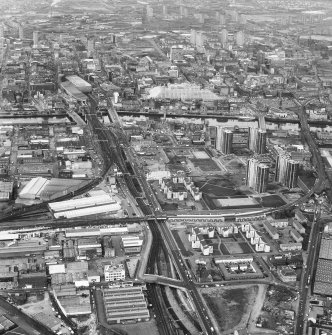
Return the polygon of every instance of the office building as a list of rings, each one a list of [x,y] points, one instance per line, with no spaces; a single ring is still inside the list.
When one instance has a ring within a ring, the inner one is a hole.
[[[226,29],[222,29],[221,34],[221,42],[222,44],[226,44],[228,41],[228,31]]]
[[[288,160],[287,163],[286,173],[285,182],[285,186],[289,188],[293,188],[297,187],[297,182],[299,171],[299,162],[292,160]]]
[[[217,130],[217,134],[216,149],[220,151],[224,154],[231,154],[232,152],[233,134],[232,130],[223,128],[222,127],[218,127]]]
[[[225,15],[220,15],[219,17],[219,21],[220,25],[225,25],[226,24],[226,20]]]
[[[238,31],[236,34],[236,45],[240,47],[244,47],[243,46],[245,42],[245,36],[243,31]]]
[[[191,30],[190,39],[190,43],[194,45],[196,44],[196,30],[192,29]]]
[[[241,14],[240,17],[240,24],[244,25],[247,24],[247,19],[245,15],[243,14]]]
[[[105,279],[106,282],[113,281],[125,280],[125,269],[123,264],[118,264],[120,265],[106,265],[104,269],[104,273]]]
[[[249,141],[248,145],[249,149],[253,151],[258,154],[264,154],[266,151],[266,142],[267,134],[265,130],[258,128],[249,128]]]
[[[93,38],[89,38],[87,42],[87,47],[88,57],[92,57],[95,49],[95,42]]]
[[[147,5],[146,8],[146,15],[148,19],[153,17],[153,8],[151,6]]]
[[[166,17],[167,15],[167,6],[165,5],[163,5],[163,17]]]
[[[39,32],[37,31],[33,31],[33,48],[37,48],[39,44]]]
[[[188,8],[182,5],[180,5],[180,16],[183,17],[187,17],[188,15]]]
[[[247,170],[246,185],[253,189],[259,193],[261,193],[265,192],[267,187],[269,174],[269,167],[265,164],[261,163],[256,159],[250,159],[247,164]]]
[[[257,56],[256,54],[258,65],[266,64],[265,63],[265,53],[263,51],[259,50],[257,53]]]
[[[2,23],[0,26],[0,56],[2,55],[4,43],[4,27]]]
[[[204,42],[205,38],[202,32],[200,31],[201,32],[196,32],[196,34],[195,45],[198,50],[201,50],[204,46]]]
[[[18,28],[19,38],[19,39],[23,40],[24,38],[24,30],[22,25],[20,24]]]
[[[231,11],[231,20],[235,22],[238,22],[239,20],[239,15],[237,11],[233,11],[232,13]]]

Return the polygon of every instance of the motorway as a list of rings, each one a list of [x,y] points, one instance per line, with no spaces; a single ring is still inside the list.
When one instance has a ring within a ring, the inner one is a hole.
[[[308,246],[308,256],[306,265],[303,269],[301,280],[300,289],[299,306],[298,313],[296,321],[295,330],[295,335],[301,335],[305,333],[305,322],[307,306],[307,298],[311,293],[311,289],[313,281],[313,275],[315,268],[319,247],[322,234],[321,228],[322,228],[319,224],[319,217],[320,213],[316,209],[312,225],[312,229],[310,234],[310,238]]]
[[[321,238],[321,228],[319,224],[320,212],[320,206],[316,206],[308,246],[308,254],[306,266],[303,270],[300,287],[299,309],[295,329],[295,335],[301,335],[305,333],[305,322],[307,306],[307,300],[308,296],[311,292],[312,281]],[[305,105],[300,105],[301,107],[298,113],[302,132],[313,156],[313,161],[319,177],[317,185],[316,184],[317,190],[324,185],[327,190],[327,195],[331,204],[332,194],[329,185],[329,180],[326,173],[323,161],[316,144],[311,134],[307,119]]]
[[[200,323],[206,334],[216,334],[214,330],[214,326],[211,320],[202,298],[198,292],[197,288],[191,276],[190,272],[186,269],[186,264],[179,249],[178,248],[170,231],[164,221],[159,221],[157,226],[160,230],[160,232],[164,239],[164,243],[168,246],[168,250],[171,254],[170,255],[186,288],[187,288],[190,294],[190,297],[195,306],[197,312],[201,322]]]

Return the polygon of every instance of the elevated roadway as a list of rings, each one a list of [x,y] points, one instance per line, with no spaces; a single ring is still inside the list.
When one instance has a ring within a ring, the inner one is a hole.
[[[145,282],[157,284],[167,286],[172,287],[177,289],[186,290],[186,286],[184,285],[183,281],[171,278],[158,275],[150,274],[144,274],[142,277],[142,278]]]
[[[190,273],[185,264],[186,264],[180,251],[177,246],[175,241],[172,235],[165,222],[159,221],[158,228],[163,239],[165,244],[168,245],[168,249],[170,250],[170,254],[175,265],[179,272],[180,277],[182,277],[183,283],[189,292],[189,296],[194,305],[199,318],[200,323],[202,328],[206,334],[216,334],[214,327],[204,303],[203,299],[199,293]]]
[[[307,307],[307,301],[308,297],[311,293],[311,289],[313,282],[313,278],[318,255],[318,251],[321,239],[321,231],[322,227],[319,225],[319,221],[321,213],[320,205],[316,204],[308,246],[308,253],[306,266],[303,271],[300,284],[300,294],[298,315],[295,327],[295,335],[301,335],[305,333],[305,323]],[[308,123],[305,106],[312,100],[308,100],[307,102],[301,105],[298,101],[297,103],[300,108],[298,112],[302,133],[304,136],[312,154],[313,161],[318,175],[317,191],[321,191],[323,187],[326,190],[330,204],[332,201],[332,194],[330,182],[325,170],[324,162],[323,161],[318,148],[313,137],[312,137]]]

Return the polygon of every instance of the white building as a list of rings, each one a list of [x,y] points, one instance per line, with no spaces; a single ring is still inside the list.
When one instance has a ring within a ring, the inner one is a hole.
[[[104,269],[105,282],[106,281],[108,282],[111,281],[125,280],[125,269],[123,264],[118,264],[120,265],[106,265]]]
[[[193,227],[191,233],[188,238],[189,240],[192,244],[192,248],[195,249],[201,249],[202,253],[207,256],[213,253],[213,245],[208,245],[203,236],[203,234],[208,234],[209,239],[214,237],[214,231],[215,231],[213,227]]]
[[[109,214],[113,215],[118,214],[121,209],[121,205],[117,202],[110,196],[107,193],[106,195],[102,195],[70,200],[59,202],[49,203],[49,207],[55,218],[71,218],[85,216],[103,214]]]
[[[28,199],[33,200],[39,198],[40,193],[49,182],[50,181],[46,179],[41,177],[37,177],[30,180],[19,193],[19,198],[24,199]]]

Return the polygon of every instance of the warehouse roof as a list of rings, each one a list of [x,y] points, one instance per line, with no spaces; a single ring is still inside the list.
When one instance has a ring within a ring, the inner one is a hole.
[[[191,100],[201,99],[206,101],[207,100],[220,100],[220,97],[214,93],[206,89],[202,89],[198,86],[183,84],[178,84],[174,85],[170,85],[166,87],[164,86],[159,86],[155,87],[150,90],[148,98],[163,99]]]
[[[37,177],[30,180],[21,191],[19,194],[19,197],[22,198],[27,198],[25,197],[31,198],[31,196],[37,196],[37,194],[41,192],[41,191],[46,185],[49,181],[45,178],[39,177]]]
[[[87,207],[73,210],[69,210],[61,211],[54,213],[54,217],[57,218],[71,218],[85,216],[100,214],[105,213],[110,213],[108,212],[114,213],[120,210],[121,208],[120,204],[116,203],[112,203],[114,204],[109,204],[91,207]]]
[[[54,212],[57,212],[73,210],[87,207],[100,206],[98,205],[112,204],[117,203],[113,200],[111,196],[107,195],[99,195],[101,196],[88,197],[58,202],[50,203],[49,205],[50,209]]]
[[[319,256],[319,258],[322,258],[332,260],[332,239],[322,238],[321,243],[320,251]]]
[[[70,82],[77,87],[82,87],[91,88],[91,85],[86,81],[80,77],[76,75],[69,75],[71,76],[66,76],[66,79]]]
[[[49,274],[52,275],[52,274],[65,273],[65,271],[66,273],[65,264],[55,264],[53,265],[49,265]]]
[[[79,101],[85,101],[87,100],[87,96],[84,94],[70,82],[68,81],[66,81],[61,83],[62,88],[65,90],[67,94],[71,96],[75,99]]]

